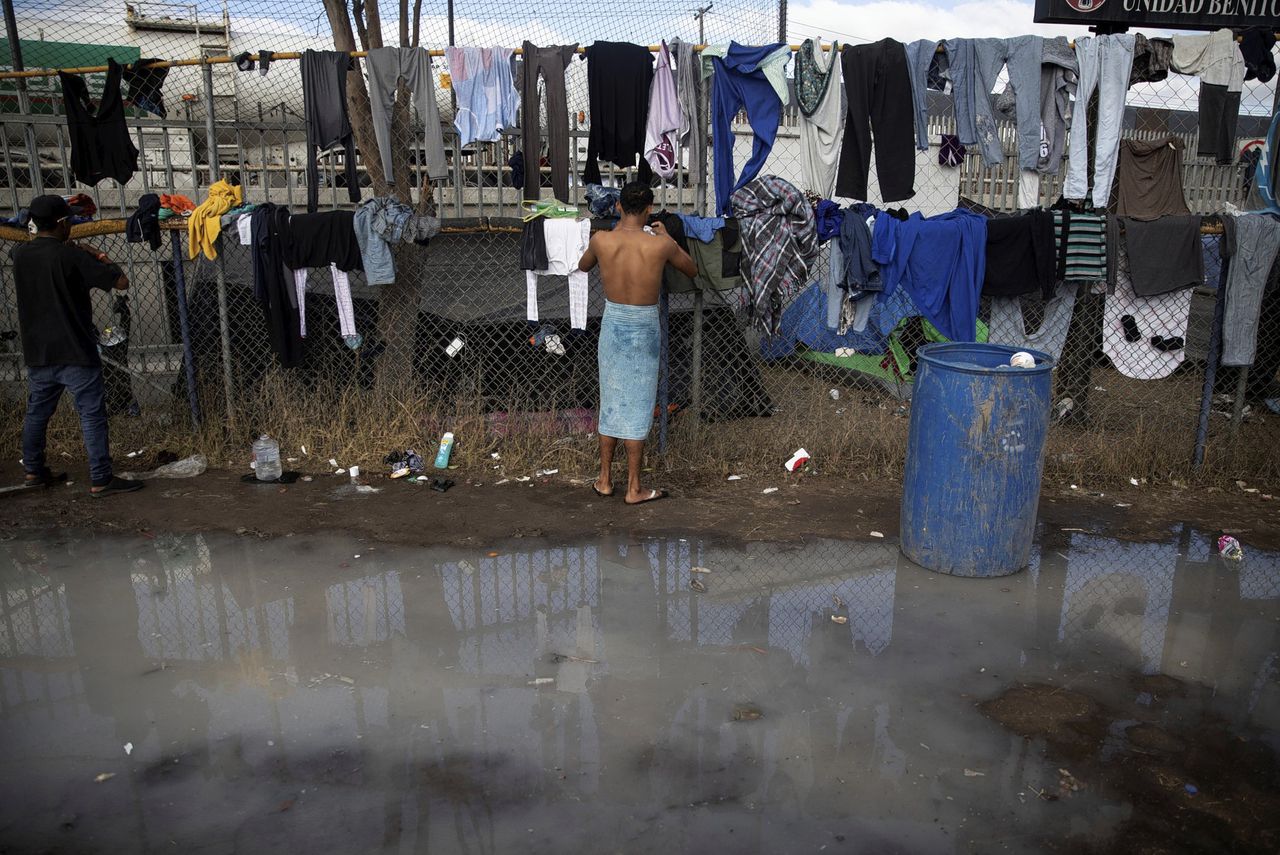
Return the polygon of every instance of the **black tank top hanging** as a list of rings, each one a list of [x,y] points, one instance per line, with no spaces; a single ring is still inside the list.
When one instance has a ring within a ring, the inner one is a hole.
[[[108,59],[108,69],[102,96],[95,110],[90,99],[88,87],[82,76],[59,72],[71,145],[71,164],[76,180],[94,187],[104,178],[111,178],[122,184],[127,182],[137,170],[138,152],[130,137],[121,93],[122,67],[112,59]]]

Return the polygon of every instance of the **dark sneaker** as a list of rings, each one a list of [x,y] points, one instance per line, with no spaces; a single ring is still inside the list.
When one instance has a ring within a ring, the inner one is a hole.
[[[111,481],[104,485],[95,485],[89,494],[96,499],[116,494],[135,492],[144,488],[144,482],[127,480],[114,476]]]

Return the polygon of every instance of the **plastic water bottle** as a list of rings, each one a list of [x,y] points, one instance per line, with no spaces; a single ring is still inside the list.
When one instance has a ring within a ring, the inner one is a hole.
[[[268,435],[262,434],[253,444],[256,478],[261,481],[277,481],[281,476],[282,470],[278,443]]]
[[[434,463],[435,468],[440,469],[447,469],[454,441],[454,435],[451,431],[443,434],[437,454]]]

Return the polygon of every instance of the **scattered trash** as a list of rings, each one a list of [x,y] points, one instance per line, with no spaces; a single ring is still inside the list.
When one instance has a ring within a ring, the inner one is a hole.
[[[145,447],[136,451],[129,452],[125,457],[131,458],[135,458],[140,456],[146,451]]]
[[[1220,556],[1229,561],[1241,561],[1244,557],[1242,546],[1235,537],[1228,535],[1221,535],[1218,540],[1218,548]]]
[[[1034,368],[1036,364],[1034,358],[1030,353],[1023,351],[1019,351],[1012,355],[1009,362],[1010,366],[1018,368]]]
[[[507,478],[504,478],[494,483],[496,486],[504,484],[509,483],[511,479]]]
[[[1114,507],[1123,508],[1127,508],[1131,507],[1131,503],[1116,503]]]
[[[431,484],[431,490],[442,493],[446,492],[456,484],[452,479],[442,478],[435,478]]]
[[[307,475],[301,478],[302,481],[307,482],[312,482],[313,480],[313,476]]]
[[[335,458],[331,458],[327,461],[331,467],[336,467],[339,465],[338,464]]]
[[[584,657],[580,657],[566,654],[553,653],[551,656],[551,662],[558,664],[565,662],[570,662],[590,664],[598,664],[598,660]]]
[[[1140,481],[1136,478],[1131,477],[1128,482],[1133,486],[1139,486]]]
[[[752,721],[757,720],[763,717],[762,711],[757,707],[750,705],[738,705],[733,710],[732,717],[734,721]]]
[[[831,615],[831,621],[836,624],[841,625],[846,625],[848,622],[848,617],[841,615]]]
[[[465,340],[461,337],[455,337],[445,348],[445,353],[451,358],[455,357],[463,348],[465,345]]]
[[[95,776],[94,781],[96,783],[102,783],[115,777],[117,773],[109,772],[103,772]]]
[[[335,470],[335,475],[342,475],[347,474],[347,470],[343,468],[339,468]]]
[[[537,686],[551,684],[555,683],[555,678],[549,677],[542,677],[529,681],[528,685],[533,686]]]
[[[301,452],[304,456],[308,456],[308,451],[305,445],[301,445],[300,448]]]
[[[690,572],[697,574],[709,574],[713,571],[707,568],[699,566],[691,567]]]
[[[1199,791],[1197,787],[1193,784],[1188,783],[1184,785],[1184,789],[1188,794],[1193,796],[1197,795]]]
[[[126,755],[131,755],[132,751],[134,747],[131,742],[127,742],[123,747]]]
[[[529,481],[532,479],[528,476],[519,476],[513,480],[519,483],[524,483]]]
[[[167,479],[178,479],[194,477],[203,473],[207,470],[208,462],[205,455],[197,453],[186,458],[160,466],[152,470],[141,472],[120,472],[121,477],[128,480]],[[277,470],[279,465],[277,460]]]
[[[707,593],[707,586],[700,580],[696,578],[692,578],[689,583],[689,587],[696,592],[701,593]]]
[[[384,462],[390,468],[390,477],[394,479],[423,473],[426,467],[421,455],[412,449],[402,450],[393,450],[384,457]]]
[[[501,460],[501,457],[500,453],[496,452],[492,452],[490,455],[492,459],[497,460]]]
[[[445,432],[442,436],[434,463],[434,467],[438,469],[447,469],[449,465],[449,461],[454,443],[455,437],[453,432]]]
[[[833,594],[833,604],[836,609],[840,609],[844,608],[845,604],[841,597],[837,594]]]
[[[535,471],[535,477],[542,477],[547,476],[554,475],[559,473],[559,468],[555,469],[544,469]]]
[[[1060,795],[1065,796],[1083,789],[1084,785],[1067,770],[1059,767],[1058,772],[1060,776],[1059,785],[1059,791]]]
[[[838,401],[840,398],[840,392],[838,388],[833,388],[829,390],[829,397],[834,401]]]
[[[810,460],[810,454],[803,448],[798,448],[789,459],[785,462],[784,467],[788,472],[796,472]]]
[[[352,483],[355,484],[360,474],[360,466],[352,466],[348,471],[350,478]]]
[[[986,773],[966,768],[962,771],[965,777],[984,777]]]
[[[775,487],[769,487],[762,490],[762,494],[768,495],[777,492],[779,488]]]
[[[735,481],[742,480],[744,476],[738,475],[729,475],[726,480],[729,481]]]
[[[371,494],[380,492],[380,489],[369,485],[358,484],[354,487],[356,492],[362,494]]]
[[[884,538],[885,535],[881,532],[877,531],[872,531],[869,533],[871,537],[880,538]]]

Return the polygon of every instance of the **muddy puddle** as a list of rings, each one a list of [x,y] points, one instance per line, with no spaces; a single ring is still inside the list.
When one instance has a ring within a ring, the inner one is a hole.
[[[203,536],[19,538],[0,543],[0,852],[991,852],[1273,852],[1280,848],[1280,556],[1249,549],[1243,565],[1222,563],[1208,534],[1182,528],[1163,543],[1127,544],[1081,532],[1047,531],[1030,570],[1001,580],[958,580],[929,573],[900,558],[892,541],[732,545],[686,539],[612,540],[479,551],[386,548],[341,538]]]

